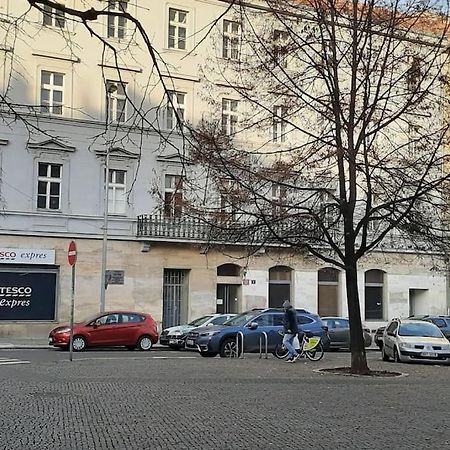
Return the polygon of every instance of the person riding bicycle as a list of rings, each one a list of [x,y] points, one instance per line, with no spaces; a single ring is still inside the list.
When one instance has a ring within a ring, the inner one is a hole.
[[[292,363],[296,361],[299,356],[295,349],[293,345],[293,341],[295,337],[299,331],[297,321],[297,315],[296,311],[292,306],[288,300],[283,302],[282,306],[284,310],[284,331],[283,344],[288,351],[288,356],[286,361]]]

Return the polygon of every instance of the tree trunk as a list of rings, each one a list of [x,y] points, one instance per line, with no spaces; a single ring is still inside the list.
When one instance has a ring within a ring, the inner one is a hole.
[[[350,328],[351,363],[351,372],[355,374],[366,374],[370,373],[367,363],[362,326],[360,308],[357,279],[357,265],[355,259],[346,264],[346,282],[348,309]]]

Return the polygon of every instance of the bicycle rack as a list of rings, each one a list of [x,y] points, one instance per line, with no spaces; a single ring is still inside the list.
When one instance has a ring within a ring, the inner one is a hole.
[[[266,332],[261,332],[259,342],[259,350],[260,348],[259,359],[263,358],[262,357],[262,344],[263,338],[264,336],[265,348],[265,358],[263,359],[268,359],[268,336]]]
[[[236,336],[236,357],[239,358],[244,358],[244,335],[243,333],[239,331]],[[239,354],[239,337],[241,337],[242,347],[242,351],[240,355]]]

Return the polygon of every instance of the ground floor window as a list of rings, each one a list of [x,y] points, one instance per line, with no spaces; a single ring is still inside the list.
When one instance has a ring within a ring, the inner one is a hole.
[[[380,270],[370,270],[365,272],[365,320],[384,320],[384,311],[383,307],[384,299],[384,272]]]
[[[277,308],[281,307],[284,301],[291,301],[291,277],[292,269],[288,267],[282,266],[277,266],[269,269],[269,307],[273,308]]]
[[[318,312],[320,316],[339,316],[339,270],[332,268],[324,268],[319,270],[318,275]]]

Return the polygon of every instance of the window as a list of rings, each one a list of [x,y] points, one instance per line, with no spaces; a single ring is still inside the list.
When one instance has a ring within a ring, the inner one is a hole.
[[[263,314],[256,318],[257,319],[252,320],[252,322],[256,322],[261,327],[268,326],[272,326],[273,324],[273,314]]]
[[[413,56],[410,62],[410,66],[406,73],[406,81],[408,90],[412,93],[414,93],[418,91],[420,87],[422,80],[423,75],[421,66],[422,62],[421,58],[417,56]]]
[[[276,326],[284,326],[284,316],[281,314],[274,314],[273,317],[274,321],[273,325]]]
[[[349,328],[349,322],[348,320],[340,319],[335,319],[334,324],[335,322],[335,328]]]
[[[41,93],[40,97],[41,111],[47,113],[58,115],[63,115],[63,86],[64,74],[60,73],[45,71],[41,71]]]
[[[288,267],[284,266],[276,266],[269,269],[269,307],[274,308],[283,306],[282,305],[285,300],[291,301],[291,291],[292,269]]]
[[[223,98],[222,101],[222,129],[223,133],[230,136],[235,134],[237,130],[238,116],[238,101],[236,100]]]
[[[38,163],[38,184],[37,207],[39,209],[44,209],[59,210],[61,206],[61,193],[62,171],[62,165],[49,163]]]
[[[130,313],[124,314],[124,313],[120,316],[122,316],[122,322],[125,323],[136,323],[144,321],[145,319],[144,317],[136,314],[132,314]]]
[[[238,210],[237,206],[238,200],[238,187],[236,182],[232,180],[228,179],[221,179],[219,188],[220,190],[220,208],[221,214],[224,219],[228,219],[233,221],[237,221],[237,216]]]
[[[440,328],[444,328],[446,327],[446,323],[445,320],[435,318],[437,319],[431,319],[432,324],[433,323]]]
[[[273,142],[282,143],[286,141],[286,128],[287,122],[286,124],[285,118],[287,114],[287,108],[284,106],[275,106],[273,109]]]
[[[366,320],[383,320],[384,312],[383,305],[384,301],[383,297],[384,283],[384,272],[380,270],[370,270],[365,273],[365,316]]]
[[[315,322],[310,318],[305,316],[299,315],[297,315],[297,323],[300,325],[311,324],[309,323]]]
[[[181,217],[183,210],[183,194],[182,190],[183,186],[183,180],[182,176],[178,175],[165,175],[165,181],[164,204],[164,213],[165,217]]]
[[[398,326],[398,322],[395,321],[391,323],[388,327],[386,331],[388,333],[392,333],[396,331],[394,330],[396,330]]]
[[[239,55],[240,37],[241,32],[240,23],[235,21],[223,20],[223,52],[222,54],[224,58],[236,60],[239,59]]]
[[[210,323],[214,325],[221,325],[225,323],[228,320],[229,316],[220,316],[222,317],[218,317],[212,320],[211,321]]]
[[[186,48],[187,21],[188,12],[176,9],[169,8],[169,16],[168,39],[168,47],[176,49],[185,50]]]
[[[109,171],[108,190],[109,188],[108,197],[108,213],[117,214],[125,214],[126,210],[126,171],[122,170],[110,169]]]
[[[126,122],[126,87],[125,83],[107,80],[106,84],[107,92],[107,97],[106,99],[108,111],[108,117],[110,121],[121,122]]]
[[[123,39],[126,35],[126,31],[127,19],[122,16],[114,16],[108,15],[108,21],[107,36],[110,38],[114,38]],[[108,11],[116,13],[123,13],[127,12],[127,0],[108,0]]]
[[[61,28],[65,28],[65,16],[64,12],[59,10],[56,8],[51,7],[47,5],[43,5],[43,24],[47,26],[51,26]]]
[[[274,183],[272,185],[272,215],[275,217],[280,217],[286,212],[285,203],[286,205],[287,188],[278,184]]]
[[[171,130],[180,125],[178,121],[183,122],[185,117],[185,100],[186,94],[181,92],[169,91],[168,94],[169,98],[167,102],[166,113],[166,129]]]
[[[319,269],[318,274],[318,312],[320,316],[336,316],[339,312],[339,276],[340,272],[336,269],[329,267]]]
[[[273,59],[275,64],[283,68],[287,68],[287,60],[288,50],[287,46],[288,34],[286,31],[274,30],[273,35]]]

